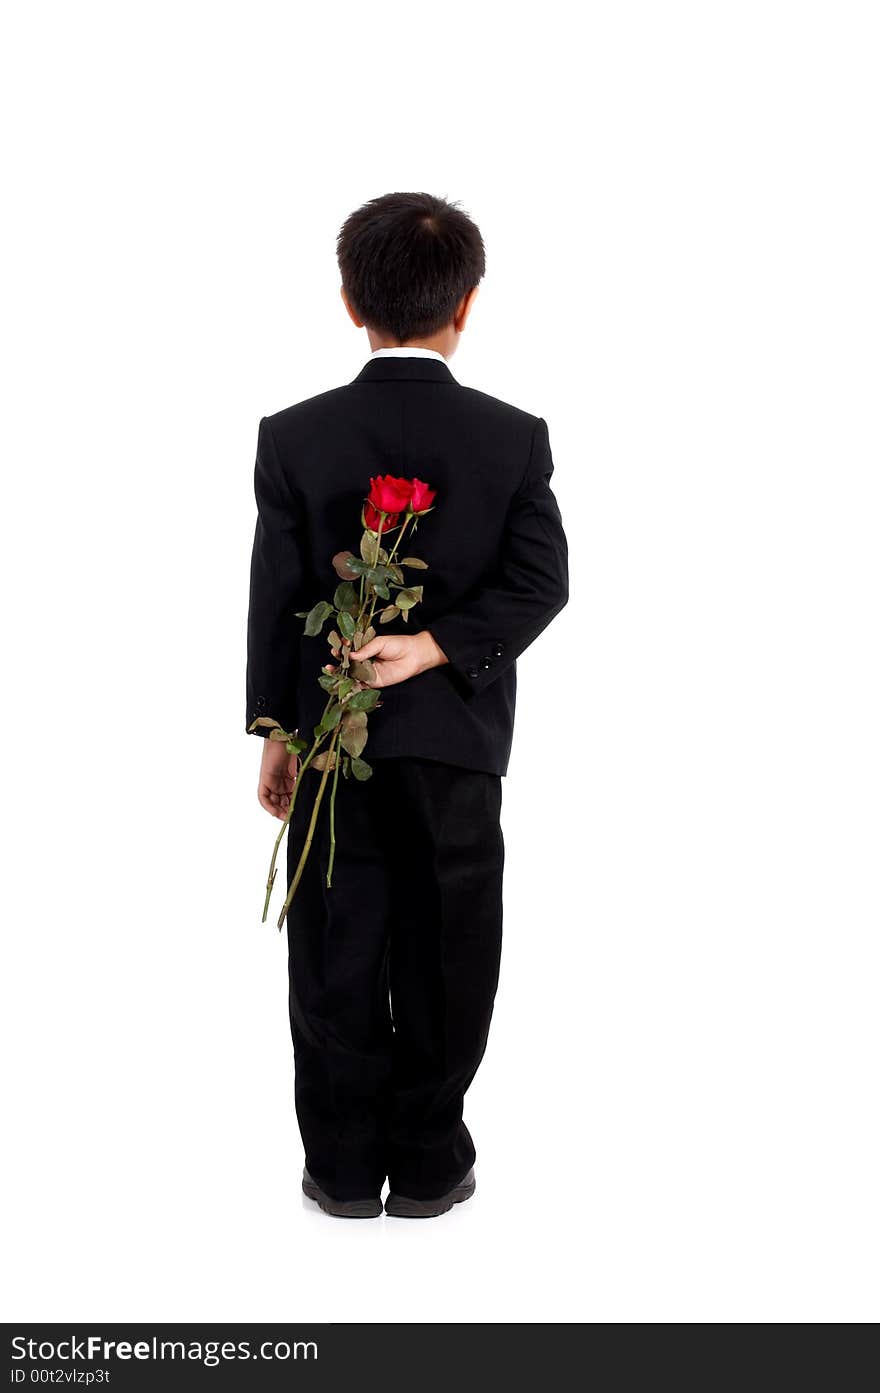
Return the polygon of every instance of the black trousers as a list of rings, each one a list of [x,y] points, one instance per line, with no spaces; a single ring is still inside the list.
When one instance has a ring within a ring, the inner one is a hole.
[[[415,1198],[434,1198],[458,1184],[474,1162],[475,1150],[462,1116],[464,1095],[484,1054],[497,985],[501,952],[504,844],[500,825],[501,777],[410,757],[375,760],[373,777],[363,784],[339,778],[336,807],[336,850],[332,889],[325,886],[330,834],[326,797],[307,867],[288,916],[291,1025],[295,1057],[295,1102],[309,1173],[329,1195],[341,1199],[378,1195],[387,1176],[394,1191]],[[320,774],[307,769],[294,812],[288,846],[288,876],[297,862]]]

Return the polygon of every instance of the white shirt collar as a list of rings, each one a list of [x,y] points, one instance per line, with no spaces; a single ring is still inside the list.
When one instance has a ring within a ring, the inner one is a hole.
[[[447,360],[437,351],[419,347],[400,346],[375,350],[370,354],[371,358],[396,357],[418,357],[438,360],[445,364]]]

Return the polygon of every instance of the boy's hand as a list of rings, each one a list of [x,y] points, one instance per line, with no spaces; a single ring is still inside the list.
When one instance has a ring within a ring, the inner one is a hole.
[[[364,685],[377,688],[387,687],[399,683],[430,669],[447,663],[448,659],[428,630],[413,635],[397,634],[376,636],[357,650],[351,650],[352,661],[372,660],[376,670],[376,681]]]
[[[263,748],[258,789],[258,798],[261,806],[277,818],[284,820],[298,773],[299,762],[298,757],[289,755],[284,742],[267,739],[263,739]]]

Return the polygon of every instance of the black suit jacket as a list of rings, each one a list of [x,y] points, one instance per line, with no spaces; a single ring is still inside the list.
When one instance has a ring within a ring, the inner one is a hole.
[[[568,595],[567,546],[558,507],[549,483],[553,468],[546,421],[457,382],[446,364],[432,358],[372,358],[352,382],[261,420],[254,481],[258,512],[251,567],[247,678],[247,724],[264,714],[310,738],[326,701],[316,679],[329,655],[325,637],[303,638],[303,621],[294,614],[331,595],[338,583],[330,558],[341,549],[358,550],[360,509],[372,476],[388,474],[422,479],[438,492],[434,508],[403,550],[425,559],[424,596],[405,627],[398,618],[388,630],[430,629],[450,663],[382,691],[382,704],[371,718],[366,759],[413,755],[498,774],[506,773],[512,741],[518,657],[566,603]]]

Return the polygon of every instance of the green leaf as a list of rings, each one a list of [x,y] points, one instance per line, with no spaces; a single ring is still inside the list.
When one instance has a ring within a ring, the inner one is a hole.
[[[351,759],[347,756],[343,756],[342,767],[343,776],[347,779],[350,777],[351,767]]]
[[[378,689],[364,689],[354,694],[347,703],[347,710],[368,712],[375,708],[380,698],[380,693]]]
[[[371,566],[376,564],[376,535],[369,530],[365,530],[362,536],[360,544],[360,553],[363,560]],[[381,563],[387,562],[388,556],[386,550],[380,546],[377,560]]]
[[[364,633],[364,643],[371,641],[376,635],[376,630],[371,624]]]
[[[355,572],[349,562],[356,560],[350,551],[346,550],[335,554],[331,563],[335,572],[340,579],[350,581]]]
[[[357,592],[352,582],[347,580],[342,582],[336,589],[334,596],[334,604],[337,609],[345,611],[357,610],[359,604]]]
[[[248,728],[249,732],[253,732],[256,728],[277,729],[281,729],[279,722],[271,718],[262,716],[255,719]]]
[[[309,747],[309,742],[302,737],[297,736],[290,739],[288,745],[289,752],[304,753]],[[293,749],[289,749],[292,745]]]
[[[351,639],[355,631],[355,621],[349,612],[344,610],[340,610],[337,617],[339,629],[342,635],[346,639]]]
[[[354,686],[354,680],[350,677],[344,677],[339,682],[337,690],[340,699],[346,697],[352,690]]]
[[[406,581],[402,570],[399,565],[393,565],[388,568],[391,572],[391,578],[401,585]]]
[[[402,619],[404,623],[408,623],[410,615],[410,610],[404,610],[401,614]]]
[[[352,663],[350,671],[352,676],[358,681],[366,683],[371,683],[375,681],[376,675],[376,670],[373,664],[369,659],[364,661],[356,661]]]
[[[268,737],[270,741],[281,742],[286,742],[290,737],[288,733],[279,728],[271,730]]]
[[[339,738],[343,747],[352,758],[359,758],[367,742],[367,728],[348,730]]]
[[[428,564],[420,558],[414,557],[406,557],[401,560],[400,565],[423,570],[428,570]]]
[[[367,712],[357,710],[347,710],[342,719],[341,733],[340,740],[345,750],[354,757],[360,756],[367,742],[368,733],[367,726]]]
[[[318,678],[318,682],[324,691],[330,692],[334,690],[338,679],[336,674],[321,673]]]
[[[380,624],[385,624],[395,619],[398,615],[401,612],[395,604],[391,604],[383,609],[380,613],[379,620]]]
[[[317,770],[322,771],[329,766],[331,770],[335,767],[336,759],[335,752],[324,751],[317,755],[311,762],[310,767]]]
[[[340,648],[342,643],[340,635],[336,629],[332,629],[326,637],[329,645],[333,648]]]
[[[340,720],[342,712],[342,708],[338,703],[334,703],[325,713],[316,729],[316,733],[325,733],[334,729]]]
[[[319,634],[327,618],[332,612],[333,606],[326,601],[321,600],[308,612],[304,629],[305,635],[311,637]]]
[[[422,599],[423,587],[419,586],[415,587],[409,587],[398,591],[395,597],[395,602],[399,609],[404,610],[410,609]]]
[[[309,612],[305,611],[299,611],[295,613],[295,617],[302,619],[307,618]]]
[[[373,588],[377,596],[386,600],[390,598],[390,592],[387,584],[384,582],[374,584]]]
[[[365,761],[358,757],[351,760],[351,772],[355,779],[359,781],[365,781],[370,778],[373,772],[372,767]]]

